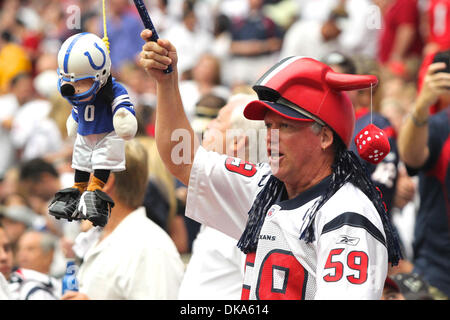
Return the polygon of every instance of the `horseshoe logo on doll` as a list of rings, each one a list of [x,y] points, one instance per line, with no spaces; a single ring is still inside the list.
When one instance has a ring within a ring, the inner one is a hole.
[[[84,54],[89,60],[89,62],[92,68],[96,70],[99,70],[103,68],[106,62],[106,55],[103,49],[96,43],[94,43],[94,46],[102,53],[103,57],[103,63],[99,66],[95,64],[89,52],[87,50]]]

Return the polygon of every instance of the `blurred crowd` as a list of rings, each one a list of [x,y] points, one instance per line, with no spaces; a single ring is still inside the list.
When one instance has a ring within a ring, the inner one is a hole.
[[[144,27],[131,0],[107,0],[105,13],[107,29],[103,27],[102,0],[0,0],[0,151],[0,244],[9,254],[0,254],[0,271],[9,282],[17,281],[17,270],[33,270],[48,277],[49,285],[63,276],[67,259],[76,257],[73,246],[78,235],[91,227],[88,223],[57,220],[48,215],[48,204],[58,190],[73,185],[73,171],[71,164],[73,140],[68,138],[65,125],[72,108],[59,94],[57,86],[57,53],[63,41],[73,34],[86,31],[102,37],[106,31],[110,44],[113,76],[126,87],[135,106],[139,127],[136,139],[145,146],[149,157],[149,179],[143,204],[149,217],[169,234],[187,264],[200,225],[184,216],[187,188],[170,175],[159,158],[154,141],[155,84],[138,64],[138,55],[144,43],[139,36]],[[231,96],[240,93],[252,94],[251,85],[277,61],[293,55],[313,57],[347,73],[372,74],[379,76],[379,85],[371,90],[360,90],[352,96],[357,118],[370,110],[384,118],[391,138],[395,141],[422,88],[428,67],[436,53],[450,49],[450,1],[444,0],[145,0],[159,37],[169,39],[177,48],[179,60],[180,90],[185,110],[195,130],[201,134]],[[414,265],[416,257],[415,237],[416,219],[420,206],[419,177],[408,174],[407,166],[400,156],[389,164],[377,167],[371,177],[387,186],[388,211],[396,227],[403,246],[404,263],[389,272],[393,279],[386,285],[399,291],[400,285],[395,285],[395,275],[406,274],[417,283]],[[421,273],[421,283],[433,289],[433,298],[446,298],[450,293],[450,275],[445,275],[444,285]],[[448,100],[443,97],[430,107],[430,114],[437,114],[448,108]],[[448,190],[443,192],[448,206],[440,214],[450,220]],[[445,245],[435,250],[448,258],[450,245]],[[449,172],[441,185],[449,187]],[[448,157],[442,166],[448,168]]]

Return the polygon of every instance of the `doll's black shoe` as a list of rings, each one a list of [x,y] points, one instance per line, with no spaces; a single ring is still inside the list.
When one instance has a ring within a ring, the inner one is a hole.
[[[77,216],[82,219],[87,219],[92,222],[93,225],[103,227],[107,224],[111,211],[114,206],[114,201],[105,193],[98,189],[94,191],[85,191],[82,195],[79,202],[77,210]]]
[[[56,193],[54,198],[49,205],[49,214],[53,216],[58,219],[66,219],[70,221],[73,220],[78,220],[76,211],[81,194],[77,188],[66,188],[61,190]]]

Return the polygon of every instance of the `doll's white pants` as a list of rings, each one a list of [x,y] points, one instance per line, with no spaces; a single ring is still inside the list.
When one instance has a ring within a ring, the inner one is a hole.
[[[87,172],[92,172],[98,169],[110,170],[113,172],[121,171],[125,170],[125,141],[113,131],[108,133],[87,135],[85,136],[78,134],[77,135],[74,145],[72,161],[72,168]]]

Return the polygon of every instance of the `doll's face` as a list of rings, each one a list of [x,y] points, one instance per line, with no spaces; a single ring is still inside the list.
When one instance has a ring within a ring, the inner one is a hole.
[[[79,80],[75,82],[71,82],[63,81],[61,84],[61,94],[64,96],[72,96],[77,94],[81,94],[89,90],[95,81],[92,79],[82,79],[84,80]],[[90,99],[90,97],[88,97],[79,101],[83,102],[81,101],[86,101]]]
[[[79,80],[75,82],[63,82],[62,85],[66,84],[67,83],[73,85],[73,86],[75,90],[75,94],[79,94],[84,92],[90,89],[94,82],[94,80],[92,79],[82,79],[84,80]]]

